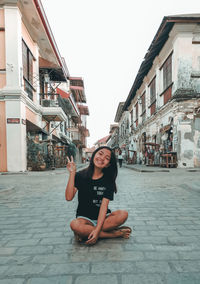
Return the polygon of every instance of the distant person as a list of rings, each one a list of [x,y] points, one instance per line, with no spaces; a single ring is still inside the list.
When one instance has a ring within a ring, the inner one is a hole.
[[[120,168],[122,167],[122,166],[123,159],[122,152],[120,149],[118,156],[118,160]]]
[[[75,235],[76,239],[79,241],[85,241],[86,244],[91,245],[95,244],[99,238],[129,238],[131,232],[131,228],[126,226],[120,226],[128,219],[128,212],[123,210],[119,210],[111,212],[108,208],[110,200],[113,200],[113,196],[117,191],[116,185],[117,169],[116,157],[113,151],[108,146],[103,146],[96,149],[93,153],[88,168],[76,173],[76,166],[72,158],[68,161],[67,168],[69,172],[69,177],[65,193],[66,200],[71,202],[78,190],[78,205],[76,213],[76,219],[72,220],[70,226]]]

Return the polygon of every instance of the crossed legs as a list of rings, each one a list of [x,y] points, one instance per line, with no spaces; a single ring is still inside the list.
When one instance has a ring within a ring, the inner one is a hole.
[[[125,227],[126,228],[120,229],[119,226],[120,226],[127,220],[128,216],[128,212],[123,210],[119,210],[112,212],[105,220],[103,226],[99,235],[99,238],[114,238],[121,237],[128,238],[131,232],[131,230]],[[70,226],[75,235],[79,237],[80,239],[85,238],[87,238],[94,228],[94,225],[89,221],[82,218],[77,218],[79,219],[74,219],[70,224]]]

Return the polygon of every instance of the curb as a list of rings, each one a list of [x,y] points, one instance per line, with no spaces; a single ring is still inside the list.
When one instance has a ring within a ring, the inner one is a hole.
[[[161,170],[163,169],[157,170],[159,169],[155,170],[151,170],[139,169],[134,167],[130,167],[126,165],[123,165],[123,167],[124,167],[137,172],[143,172],[147,173],[150,172],[148,173],[155,172],[170,172],[170,170],[166,169]]]
[[[21,175],[28,174],[28,171],[24,171],[26,172],[0,172],[0,175]]]
[[[67,169],[64,167],[60,168],[50,169],[49,170],[41,171],[32,171],[16,172],[0,172],[0,175],[28,175],[30,173],[45,173],[49,172],[52,173],[59,169],[62,170]],[[84,168],[88,167],[88,164],[80,164],[78,165],[77,166],[77,170],[80,170]]]

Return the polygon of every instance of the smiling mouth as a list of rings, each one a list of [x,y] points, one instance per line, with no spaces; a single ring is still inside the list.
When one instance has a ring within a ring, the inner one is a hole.
[[[96,160],[97,164],[103,165],[104,163],[102,161]]]

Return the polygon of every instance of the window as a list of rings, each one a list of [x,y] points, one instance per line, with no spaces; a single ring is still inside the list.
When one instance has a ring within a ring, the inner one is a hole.
[[[28,48],[24,41],[22,41],[23,60],[23,75],[26,80],[32,85],[33,83],[33,56],[29,49]]]
[[[149,86],[150,90],[150,104],[153,104],[156,100],[156,76],[151,82]]]
[[[133,124],[133,110],[131,110],[130,114],[131,122],[131,127]]]
[[[167,59],[163,65],[163,89],[165,90],[172,82],[172,55],[170,55]]]
[[[34,91],[32,84],[33,86],[33,62],[34,58],[31,52],[24,41],[22,39],[22,54],[23,70],[23,74],[25,87],[25,91],[27,92],[29,97],[32,99],[33,99],[33,89]]]
[[[141,98],[142,110],[142,115],[141,113],[142,118],[142,122],[144,122],[146,117],[146,97],[145,92],[144,92]]]
[[[141,98],[142,108],[142,112],[143,114],[146,110],[146,103],[145,92],[144,92]]]
[[[137,102],[135,106],[136,116],[136,121],[138,118],[138,104]]]
[[[60,131],[63,132],[63,123],[61,121],[60,126]]]
[[[137,128],[138,125],[138,103],[136,103],[135,108],[136,117],[135,124]]]

